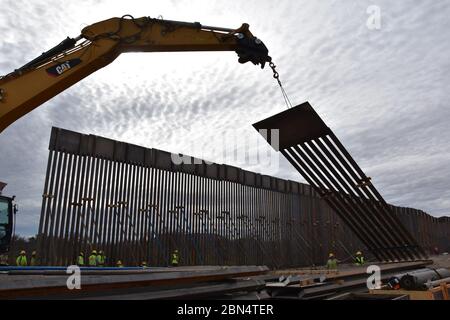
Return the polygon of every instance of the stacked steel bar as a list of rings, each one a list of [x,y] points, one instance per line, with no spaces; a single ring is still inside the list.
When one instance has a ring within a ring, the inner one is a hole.
[[[308,102],[302,104],[252,125],[258,130],[279,129],[276,147],[309,183],[346,223],[378,260],[387,261],[400,261],[421,259],[426,256],[423,250],[397,217],[358,165],[331,130],[318,115]],[[268,142],[272,142],[271,135],[262,134]]]
[[[265,278],[273,279],[273,276],[266,275],[268,268],[264,266],[217,266],[205,267],[195,266],[197,267],[161,268],[152,269],[138,268],[131,270],[116,269],[107,271],[102,269],[84,268],[81,272],[83,276],[83,282],[81,290],[68,290],[66,269],[54,270],[10,270],[0,274],[0,299],[81,299],[85,298],[110,299],[135,299],[178,298],[207,294],[216,295],[228,292],[263,289]],[[241,285],[229,287],[233,283]],[[186,292],[189,287],[193,291]],[[176,294],[176,290],[180,290],[179,294]],[[203,290],[197,290],[201,286]]]

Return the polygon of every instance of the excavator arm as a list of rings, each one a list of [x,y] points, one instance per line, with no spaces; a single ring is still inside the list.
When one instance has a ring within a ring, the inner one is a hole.
[[[11,73],[0,78],[0,132],[21,117],[72,85],[115,60],[123,52],[159,52],[192,51],[234,51],[238,54],[240,63],[251,62],[264,68],[265,63],[271,61],[266,46],[250,32],[247,23],[236,29],[204,26],[197,22],[193,23],[156,19],[148,17],[136,18],[125,16],[121,18],[113,18],[93,24],[83,29],[80,36],[74,39],[68,38],[55,47]]]

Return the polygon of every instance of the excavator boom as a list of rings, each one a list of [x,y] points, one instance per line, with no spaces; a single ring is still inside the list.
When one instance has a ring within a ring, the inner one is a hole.
[[[252,35],[247,23],[236,29],[204,26],[197,22],[192,23],[168,20],[154,19],[149,17],[135,18],[128,16],[101,21],[86,27],[77,38],[67,38],[58,45],[9,74],[0,78],[0,132],[21,117],[56,95],[87,76],[114,61],[121,53],[130,52],[165,52],[188,51],[234,51],[238,54],[240,63],[251,62],[264,68],[265,62],[272,62],[267,49],[262,41]]]

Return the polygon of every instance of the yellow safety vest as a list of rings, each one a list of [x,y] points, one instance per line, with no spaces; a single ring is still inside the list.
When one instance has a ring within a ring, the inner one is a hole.
[[[172,259],[171,263],[174,264],[178,264],[179,262],[179,257],[177,253],[173,253],[172,255]]]
[[[89,257],[89,266],[96,266],[97,264],[97,257],[96,255],[92,255],[90,256]]]
[[[337,269],[337,260],[333,258],[334,259],[329,259],[327,262],[327,268],[330,269]]]
[[[364,263],[364,257],[362,256],[356,256],[356,264],[359,265],[363,265]]]
[[[104,265],[105,261],[105,256],[101,255],[97,255],[97,265]]]
[[[27,257],[25,256],[19,255],[16,260],[17,267],[18,266],[26,266],[28,265],[27,261]]]

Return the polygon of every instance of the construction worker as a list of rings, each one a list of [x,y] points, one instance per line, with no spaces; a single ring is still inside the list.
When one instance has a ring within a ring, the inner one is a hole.
[[[355,260],[355,264],[358,266],[360,266],[364,265],[365,261],[364,260],[364,256],[363,256],[361,251],[358,251],[356,254]]]
[[[337,270],[338,267],[337,266],[338,262],[333,253],[330,253],[329,256],[329,258],[326,265],[327,269],[332,270]]]
[[[37,259],[37,255],[36,251],[33,251],[31,257],[30,262],[30,266],[37,266],[38,264]]]
[[[172,254],[171,259],[171,264],[173,267],[177,267],[179,263],[179,257],[178,248],[177,250],[176,248]]]
[[[116,264],[116,267],[121,268],[123,267],[122,261],[120,260],[118,260]]]
[[[77,265],[81,267],[85,265],[84,257],[84,253],[82,252],[80,252],[77,259]]]
[[[26,252],[23,250],[21,250],[19,255],[16,260],[16,265],[19,266],[26,266],[28,265],[27,261]]]
[[[5,254],[0,254],[0,266],[6,266],[10,265],[8,263],[8,256]]]
[[[97,258],[97,266],[100,267],[104,267],[105,263],[105,258],[106,258],[102,250],[101,249],[98,253]]]
[[[97,265],[97,254],[96,250],[92,250],[91,256],[90,254],[88,261],[89,261],[89,266],[92,267],[96,267]]]

